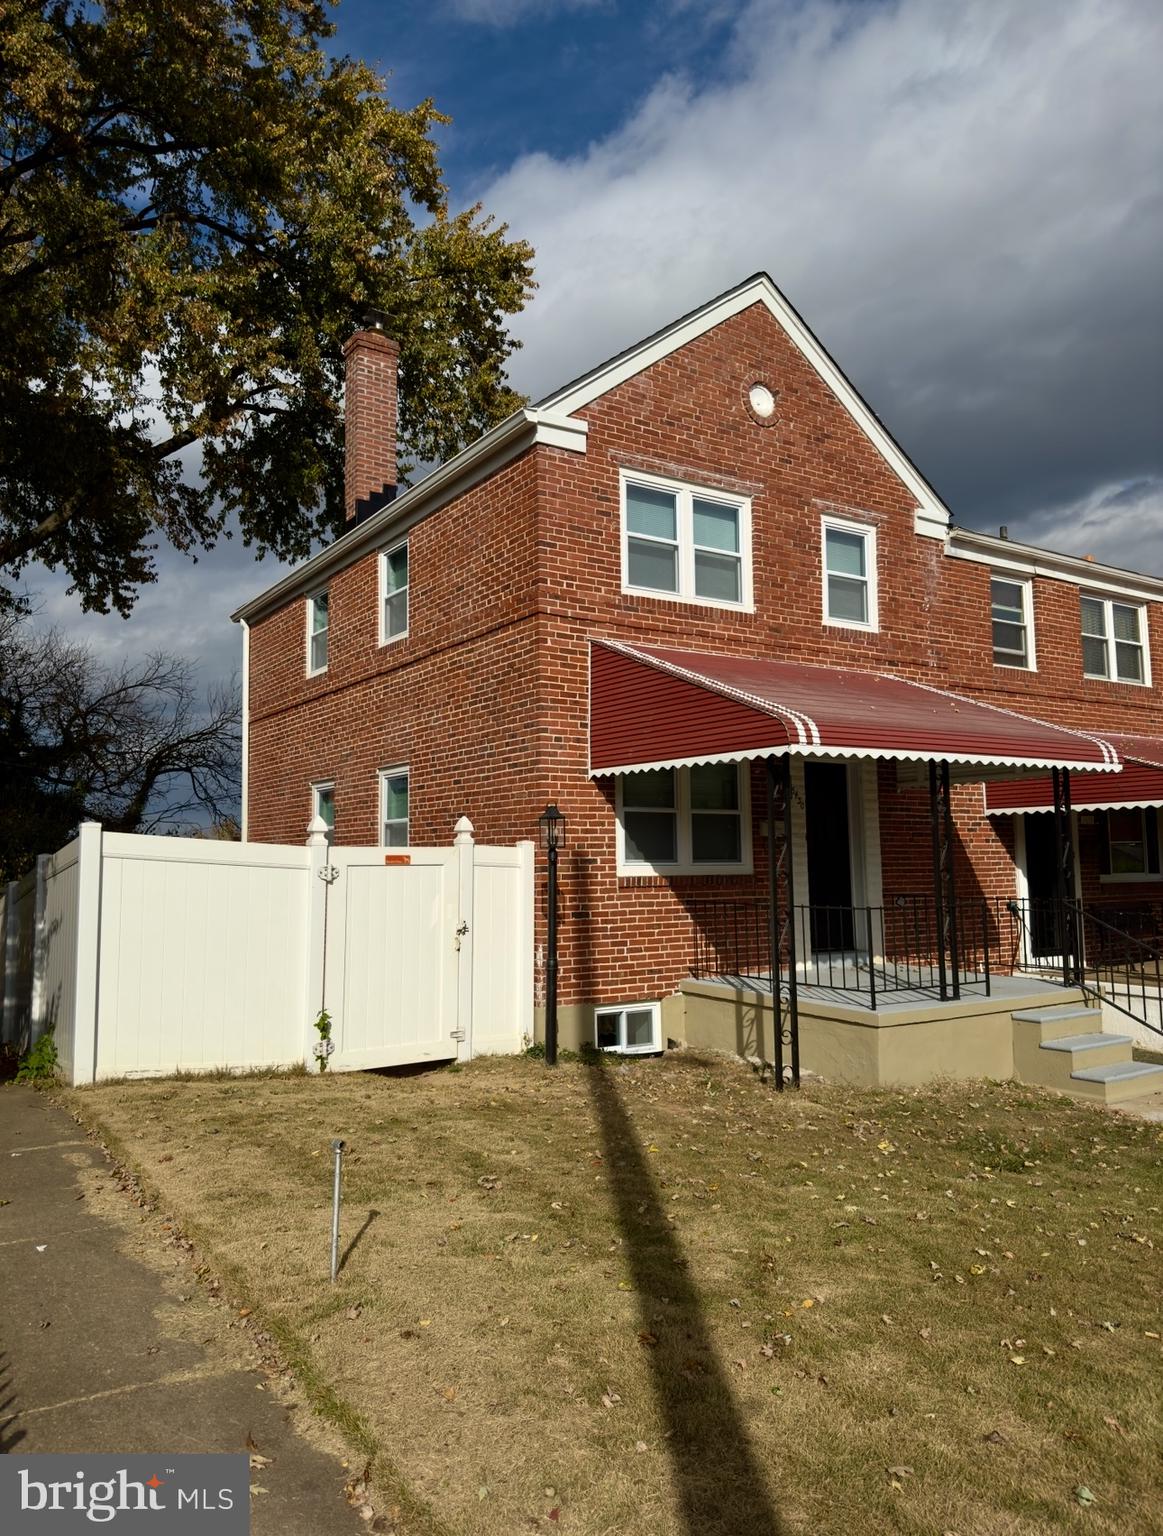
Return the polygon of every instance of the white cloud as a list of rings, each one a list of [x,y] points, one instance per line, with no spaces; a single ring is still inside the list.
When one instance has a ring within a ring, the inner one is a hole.
[[[449,0],[450,8],[460,20],[503,28],[534,17],[544,19],[549,16],[584,10],[607,10],[612,8],[614,0]]]
[[[1074,554],[1093,554],[1107,562],[1163,577],[1163,478],[1150,478],[1123,485],[1100,486],[1077,501],[1064,506],[1043,509],[1031,515],[1025,525],[1025,535],[1040,544]]]
[[[1080,499],[1094,487],[1163,469],[1158,459],[1159,252],[1163,247],[1163,115],[1156,71],[1163,44],[1163,9],[1127,0],[980,0],[967,7],[920,0],[881,5],[755,0],[738,22],[725,76],[663,78],[618,131],[572,158],[525,156],[483,192],[484,202],[536,245],[540,293],[518,326],[526,347],[513,368],[517,384],[538,396],[759,268],[767,269],[964,520],[1021,522],[1030,508]]]

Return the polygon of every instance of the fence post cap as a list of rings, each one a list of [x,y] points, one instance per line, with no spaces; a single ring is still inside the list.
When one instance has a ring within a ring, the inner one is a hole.
[[[327,824],[323,817],[317,814],[309,822],[307,828],[307,846],[317,846],[326,842],[329,829]]]
[[[458,843],[473,842],[474,825],[465,814],[458,818],[454,828],[454,841]]]

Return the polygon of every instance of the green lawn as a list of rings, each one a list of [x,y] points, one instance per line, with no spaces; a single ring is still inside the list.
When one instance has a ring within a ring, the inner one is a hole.
[[[374,1455],[373,1483],[403,1532],[504,1536],[529,1530],[703,1536],[792,1532],[1145,1532],[1160,1529],[1162,1128],[1008,1083],[877,1093],[817,1084],[778,1096],[739,1062],[685,1054],[624,1066],[501,1060],[406,1077],[365,1075],[119,1084],[74,1092],[67,1099],[121,1151],[192,1235],[229,1293],[273,1330],[316,1400]],[[334,1292],[327,1283],[331,1136],[349,1141],[343,1243],[356,1238]]]

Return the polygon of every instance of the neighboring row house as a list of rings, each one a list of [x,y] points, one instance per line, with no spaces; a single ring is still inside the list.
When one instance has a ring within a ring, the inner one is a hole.
[[[396,346],[377,329],[358,332],[347,345],[348,528],[341,538],[243,607],[246,707],[244,837],[295,842],[320,813],[341,843],[443,843],[462,812],[490,843],[535,837],[547,801],[565,812],[560,986],[562,1042],[647,1049],[694,1036],[764,1053],[762,975],[771,973],[771,859],[781,854],[774,941],[803,1019],[826,1002],[873,1014],[945,992],[947,1005],[998,992],[998,973],[1046,974],[1074,984],[1129,935],[1142,950],[1118,949],[1120,976],[1142,970],[1163,927],[1159,808],[1163,803],[1163,706],[1153,673],[1163,665],[1163,580],[963,529],[767,276],[760,274],[507,420],[414,486],[395,495]],[[819,1063],[842,1072],[851,1034]],[[950,1065],[992,1072],[996,1058],[968,1055]]]

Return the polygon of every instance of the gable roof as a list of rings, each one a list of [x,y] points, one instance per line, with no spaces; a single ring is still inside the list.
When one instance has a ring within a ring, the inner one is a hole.
[[[797,349],[827,385],[863,433],[916,498],[919,506],[945,529],[953,522],[949,509],[768,274],[761,271],[604,362],[538,402],[538,408],[568,416],[592,403],[595,399],[758,302],[766,308]]]
[[[294,596],[303,594],[393,537],[402,537],[410,528],[538,443],[585,454],[588,423],[574,414],[610,390],[758,302],[764,306],[892,470],[916,499],[915,532],[946,542],[946,552],[981,559],[988,536],[957,530],[965,552],[949,547],[952,517],[943,501],[766,272],[759,272],[590,370],[530,407],[519,409],[354,528],[346,529],[337,539],[235,611],[231,619],[249,621],[260,618]],[[1077,557],[1054,555],[1055,568],[1041,573],[1081,580],[1096,569]],[[1143,577],[1149,589],[1163,589],[1163,581]]]

